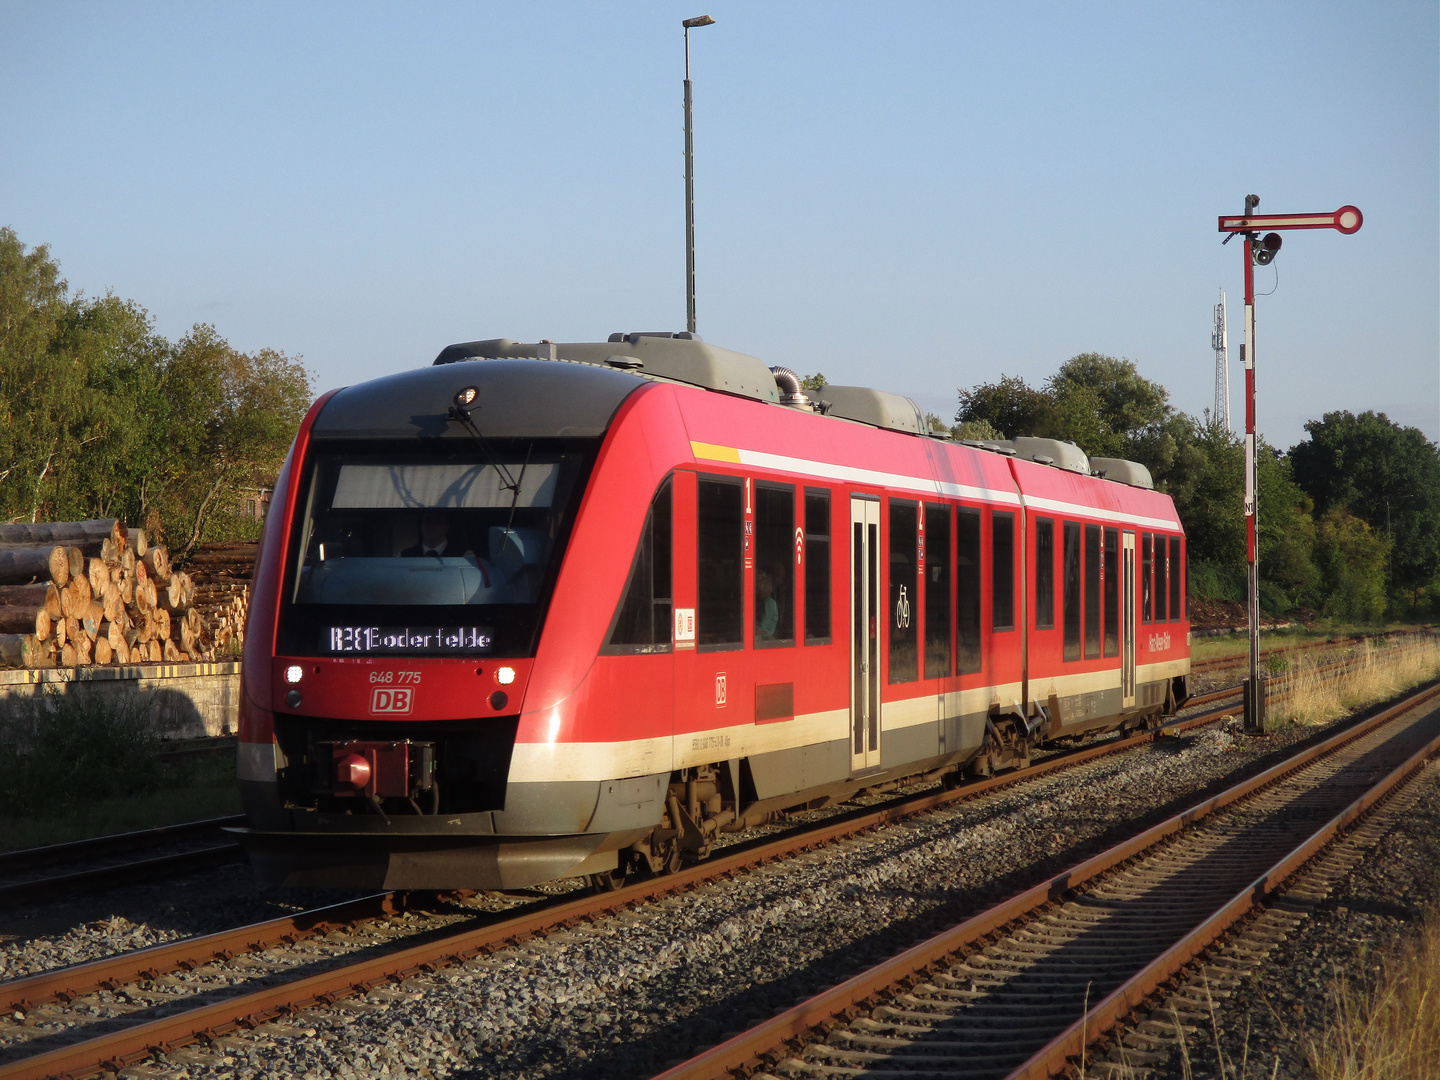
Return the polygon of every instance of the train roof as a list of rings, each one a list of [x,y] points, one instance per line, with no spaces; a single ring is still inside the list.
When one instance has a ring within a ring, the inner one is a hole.
[[[646,382],[629,373],[591,365],[571,363],[536,364],[533,360],[497,360],[479,364],[425,368],[398,373],[339,390],[325,405],[312,426],[313,439],[472,438],[461,425],[449,422],[448,413],[458,391],[470,385],[479,389],[475,418],[487,438],[599,437],[604,434],[621,403]],[[503,408],[489,406],[490,401],[504,401]]]
[[[446,418],[457,391],[470,385],[478,388],[479,421],[490,438],[596,437],[604,433],[623,400],[649,381],[675,382],[916,436],[931,437],[923,410],[910,398],[866,387],[825,385],[817,390],[801,391],[799,377],[789,369],[768,367],[756,357],[711,345],[693,333],[636,332],[611,334],[606,342],[526,343],[500,338],[452,344],[442,350],[429,368],[399,373],[340,390],[327,404],[314,424],[314,438],[469,437],[463,429]],[[1153,491],[1151,476],[1145,466],[1120,459],[1087,458],[1074,443],[1021,436],[1013,440],[965,442],[972,447]],[[504,410],[486,408],[491,400],[504,400]]]
[[[773,371],[759,358],[705,343],[697,334],[681,333],[640,332],[627,334],[612,334],[607,342],[554,343],[546,340],[532,345],[503,338],[449,345],[433,361],[436,367],[479,358],[568,360],[672,380],[773,403],[780,400]]]

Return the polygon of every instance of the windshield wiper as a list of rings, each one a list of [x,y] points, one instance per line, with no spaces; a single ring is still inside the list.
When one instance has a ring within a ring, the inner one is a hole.
[[[478,395],[478,390],[472,386],[463,388],[456,393],[453,404],[449,408],[447,419],[458,423],[475,439],[490,462],[501,476],[503,488],[512,491],[512,520],[514,506],[518,499],[520,491],[519,483],[498,459],[480,431],[471,414],[479,405],[474,404]]]

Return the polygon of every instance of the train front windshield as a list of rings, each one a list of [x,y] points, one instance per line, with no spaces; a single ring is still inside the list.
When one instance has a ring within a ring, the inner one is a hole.
[[[472,444],[460,455],[448,446],[438,453],[320,453],[313,459],[281,635],[281,650],[296,655],[447,656],[522,655],[533,651],[543,606],[556,573],[592,455],[583,448],[549,448],[527,443],[492,445],[488,455]]]

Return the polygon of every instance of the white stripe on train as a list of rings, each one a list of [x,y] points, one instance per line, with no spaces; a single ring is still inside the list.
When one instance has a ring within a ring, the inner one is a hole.
[[[741,464],[845,482],[895,488],[957,498],[1015,505],[1021,505],[1021,497],[1013,490],[981,488],[929,478],[917,477],[738,448],[736,452]],[[1029,508],[1137,526],[1178,531],[1181,527],[1177,518],[1155,518],[1025,494],[1023,503]],[[693,442],[697,460],[707,460]]]

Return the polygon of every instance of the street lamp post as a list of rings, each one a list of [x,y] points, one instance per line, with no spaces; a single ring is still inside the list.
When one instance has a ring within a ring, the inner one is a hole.
[[[1351,235],[1360,228],[1363,220],[1360,210],[1349,204],[1332,213],[1289,215],[1256,215],[1260,197],[1248,194],[1245,199],[1245,210],[1242,216],[1219,216],[1219,231],[1226,234],[1225,244],[1238,235],[1243,237],[1244,284],[1244,343],[1241,356],[1245,367],[1246,414],[1244,503],[1247,537],[1249,633],[1249,672],[1244,695],[1245,730],[1256,734],[1265,732],[1264,691],[1259,671],[1259,612],[1257,515],[1258,487],[1255,367],[1256,363],[1253,266],[1270,264],[1281,247],[1282,237],[1275,231],[1259,236],[1262,230],[1294,230],[1330,229]]]
[[[685,47],[684,109],[685,192],[686,208],[687,331],[696,333],[696,324],[694,217],[692,86],[690,74],[689,29],[713,24],[715,20],[709,14],[683,20]]]
[[[1387,589],[1393,586],[1392,576],[1393,572],[1393,561],[1392,557],[1393,541],[1391,530],[1391,516],[1390,507],[1393,498],[1388,495],[1385,499],[1386,511],[1387,572],[1386,577],[1386,585]],[[1394,501],[1406,501],[1416,497],[1412,494],[1393,496]],[[1389,478],[1387,472],[1386,482],[1388,488]]]

